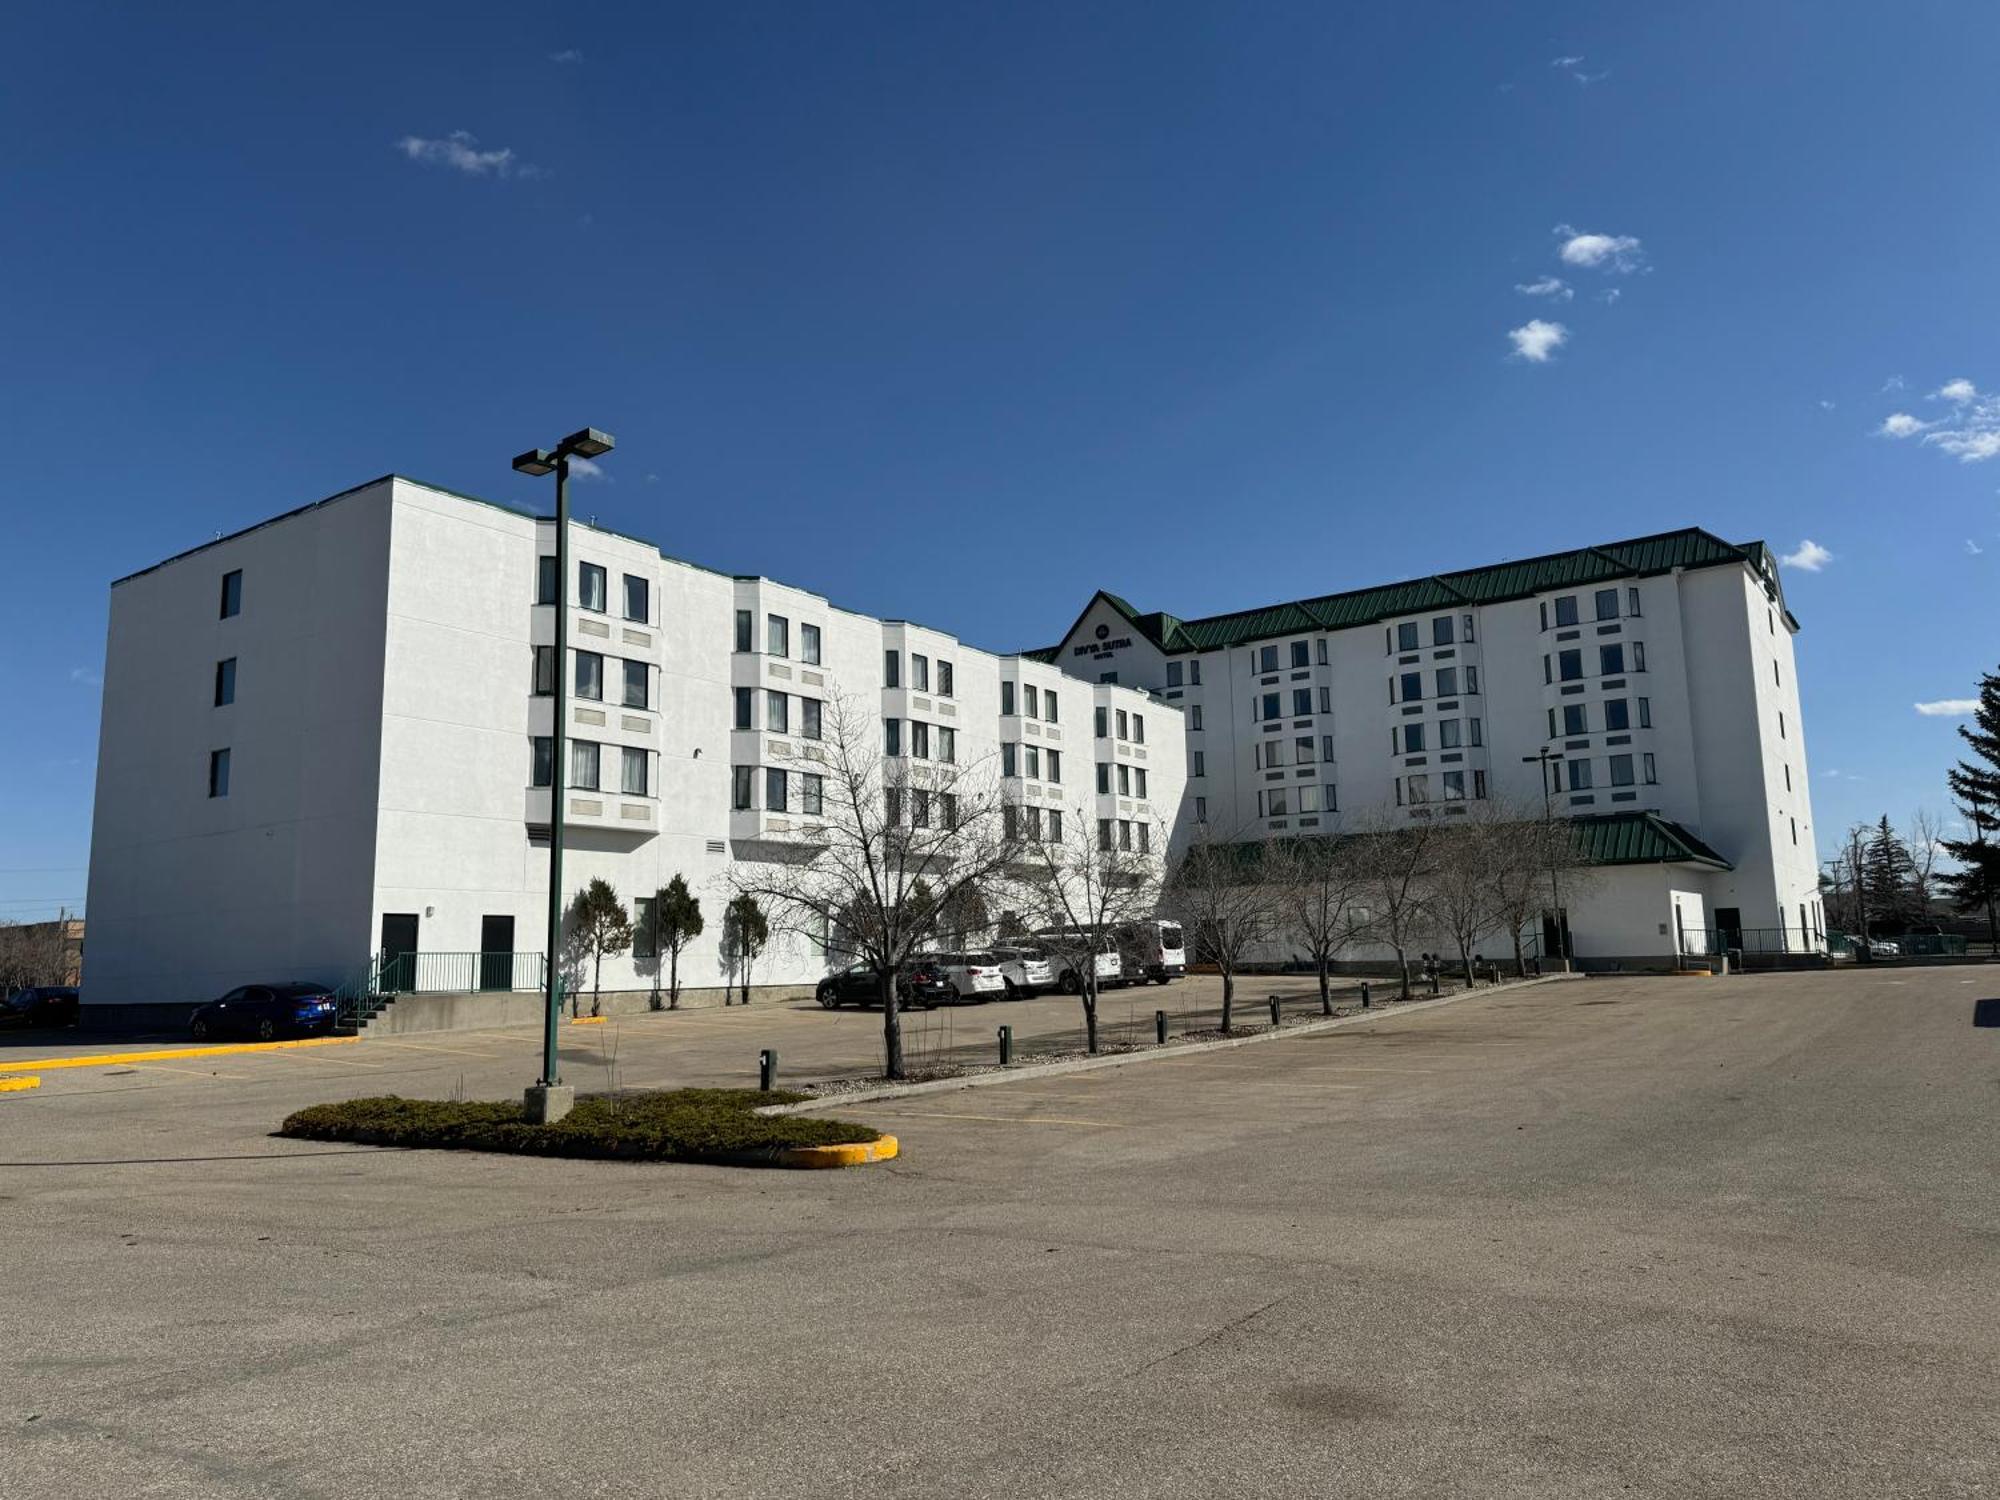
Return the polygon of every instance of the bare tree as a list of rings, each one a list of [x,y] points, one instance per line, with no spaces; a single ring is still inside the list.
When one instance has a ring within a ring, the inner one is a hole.
[[[837,693],[822,714],[824,735],[788,773],[798,813],[787,818],[790,829],[765,833],[773,855],[767,862],[738,864],[731,877],[737,893],[755,895],[775,923],[829,949],[846,951],[875,972],[882,996],[886,1076],[906,1077],[898,994],[899,969],[932,940],[940,911],[961,909],[968,893],[992,890],[1014,851],[1002,828],[999,783],[985,764],[971,766],[883,753],[880,722],[869,705]]]
[[[1074,973],[1084,1014],[1087,1050],[1094,1055],[1099,1049],[1099,980],[1097,954],[1120,926],[1156,917],[1160,902],[1164,841],[1148,809],[1144,852],[1129,847],[1103,823],[1093,824],[1073,808],[1037,809],[1027,820],[1026,836],[1009,871],[1013,903],[1042,934],[1035,940],[1055,958],[1058,973]],[[1057,814],[1057,827],[1049,826],[1050,812]]]
[[[1936,892],[1935,871],[1942,849],[1945,826],[1941,816],[1927,808],[1918,808],[1910,817],[1902,838],[1910,857],[1909,878],[1917,922],[1929,922],[1932,918],[1932,904]]]
[[[1501,801],[1494,804],[1493,819],[1508,831],[1491,869],[1497,929],[1511,942],[1516,976],[1527,974],[1522,934],[1543,910],[1552,911],[1574,900],[1591,879],[1591,870],[1584,862],[1573,825],[1567,819],[1550,819],[1539,807]]]
[[[1361,893],[1368,913],[1367,929],[1370,935],[1389,946],[1397,957],[1401,999],[1411,999],[1410,947],[1434,926],[1428,884],[1433,868],[1437,844],[1435,819],[1421,816],[1397,823],[1392,815],[1380,818],[1359,838],[1363,873]]]
[[[1473,955],[1487,937],[1500,934],[1508,915],[1500,886],[1502,872],[1514,864],[1512,849],[1518,830],[1489,800],[1463,803],[1466,810],[1434,825],[1426,901],[1436,927],[1453,942],[1467,987],[1475,982]]]
[[[1232,1030],[1234,982],[1249,946],[1269,934],[1279,913],[1278,888],[1266,879],[1261,843],[1222,841],[1209,825],[1203,825],[1168,877],[1163,893],[1163,909],[1182,923],[1199,958],[1216,963],[1223,981],[1222,1031]]]
[[[1323,837],[1276,841],[1266,849],[1266,876],[1273,888],[1277,914],[1286,928],[1301,942],[1317,973],[1323,1011],[1331,1011],[1331,966],[1336,955],[1355,942],[1360,927],[1357,911],[1365,886],[1365,870],[1357,844],[1350,838]]]

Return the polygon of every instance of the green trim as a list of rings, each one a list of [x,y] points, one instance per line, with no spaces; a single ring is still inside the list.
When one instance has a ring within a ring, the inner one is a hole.
[[[1734,868],[1723,857],[1685,827],[1647,810],[1570,817],[1563,820],[1576,832],[1580,857],[1590,866],[1605,867],[1679,863],[1698,864],[1722,870]],[[1373,830],[1355,834],[1277,836],[1268,841],[1246,840],[1223,845],[1237,864],[1251,870],[1261,861],[1266,844],[1283,844],[1317,837],[1367,839],[1383,836]],[[1452,825],[1441,820],[1437,826],[1448,830]]]

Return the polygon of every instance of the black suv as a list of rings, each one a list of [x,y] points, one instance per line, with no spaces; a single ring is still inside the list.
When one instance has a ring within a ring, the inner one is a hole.
[[[941,966],[932,959],[915,959],[903,964],[896,979],[899,1005],[927,1009],[952,1001],[955,993]],[[869,1006],[879,1005],[881,996],[879,978],[872,965],[856,964],[826,977],[817,986],[816,999],[824,1008],[833,1009],[845,1005]]]
[[[0,1002],[0,1025],[37,1026],[73,1026],[79,1021],[79,990],[72,986],[37,986],[20,989]]]

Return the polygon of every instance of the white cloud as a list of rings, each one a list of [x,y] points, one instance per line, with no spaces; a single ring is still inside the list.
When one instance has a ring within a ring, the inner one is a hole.
[[[1968,538],[1964,543],[1965,550],[1970,555],[1976,556],[1983,554],[1984,549],[1973,540]]]
[[[1928,425],[1908,413],[1897,412],[1886,418],[1877,430],[1877,434],[1894,438],[1905,438],[1924,431]]]
[[[1621,298],[1623,294],[1621,289],[1614,287],[1601,290],[1596,295],[1596,300],[1606,304],[1614,304]]]
[[[601,467],[591,459],[580,456],[573,456],[570,460],[570,471],[573,476],[585,480],[603,480],[610,483],[610,478]]]
[[[1916,703],[1912,706],[1921,715],[1935,717],[1969,717],[1978,707],[1978,699],[1945,699]]]
[[[1546,275],[1530,283],[1516,283],[1515,290],[1519,293],[1530,296],[1545,297],[1561,301],[1570,301],[1574,295],[1574,290],[1563,280],[1552,275]]]
[[[1563,324],[1534,318],[1520,327],[1510,330],[1508,336],[1513,343],[1515,356],[1527,361],[1537,363],[1547,362],[1555,350],[1568,341],[1569,333]]]
[[[1905,389],[1907,385],[1905,378],[1899,374],[1893,374],[1885,380],[1881,390],[1885,393],[1900,391]]]
[[[1835,409],[1835,404],[1833,401],[1821,398],[1818,402],[1819,407],[1823,410],[1831,411]]]
[[[1608,78],[1610,70],[1602,70],[1596,73],[1586,73],[1579,71],[1572,72],[1570,76],[1579,84],[1587,87]]]
[[[1549,64],[1552,68],[1563,69],[1572,68],[1586,60],[1580,55],[1571,55],[1569,56],[1561,56],[1551,59]]]
[[[1639,268],[1643,261],[1641,241],[1635,236],[1579,232],[1565,224],[1556,226],[1555,233],[1563,238],[1558,253],[1565,264],[1586,268],[1628,273]]]
[[[1931,395],[1931,399],[1942,399],[1957,404],[1962,404],[1975,400],[1979,394],[1972,381],[1961,377],[1948,382]]]
[[[407,136],[397,142],[396,147],[412,161],[443,166],[474,176],[538,175],[538,170],[519,164],[512,149],[479,150],[474,135],[462,130],[451,132],[446,138],[436,139]]]
[[[69,674],[69,680],[73,683],[95,688],[102,686],[102,677],[96,672],[86,667],[74,667]]]
[[[1834,557],[1830,550],[1810,539],[1803,539],[1797,549],[1780,557],[1781,566],[1805,572],[1820,572]]]
[[[1938,416],[1927,422],[1904,410],[1891,413],[1876,430],[1878,435],[1900,439],[1919,437],[1923,446],[1934,447],[1966,464],[2000,458],[2000,393],[1983,392],[1969,379],[1960,377],[1949,380],[1926,398],[1944,404]]]
[[[549,59],[559,64],[580,64],[584,59],[583,53],[579,50],[571,48],[558,51],[549,54]]]

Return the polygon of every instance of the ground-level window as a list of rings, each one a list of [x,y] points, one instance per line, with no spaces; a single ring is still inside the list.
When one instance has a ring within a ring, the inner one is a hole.
[[[209,760],[208,785],[208,797],[213,798],[226,797],[229,793],[231,762],[231,751],[227,748],[212,750]]]

